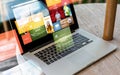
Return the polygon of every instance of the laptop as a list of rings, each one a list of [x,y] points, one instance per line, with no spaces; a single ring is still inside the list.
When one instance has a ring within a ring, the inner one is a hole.
[[[16,31],[23,50],[23,55],[26,59],[30,59],[38,63],[46,75],[72,75],[83,69],[94,62],[101,58],[110,53],[116,49],[116,46],[107,42],[80,28],[78,24],[73,5],[72,3],[71,5],[69,0],[24,0],[18,1],[20,0],[15,0],[10,3],[8,3],[8,8],[10,20],[10,22],[12,26]]]

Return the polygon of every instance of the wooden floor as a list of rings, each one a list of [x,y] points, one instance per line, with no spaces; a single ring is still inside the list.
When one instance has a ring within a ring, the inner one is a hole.
[[[118,47],[117,51],[114,52],[104,58],[100,60],[94,64],[90,66],[84,70],[78,73],[77,75],[120,75],[120,5],[118,5],[116,20],[114,36],[114,40],[113,41],[109,41],[112,43],[117,45]],[[105,13],[106,4],[102,3],[103,4],[97,3],[99,4],[83,4],[75,5],[76,15],[77,13],[78,22],[81,28],[85,29],[86,31],[90,32],[99,37],[102,38],[103,31],[104,27],[104,23]]]

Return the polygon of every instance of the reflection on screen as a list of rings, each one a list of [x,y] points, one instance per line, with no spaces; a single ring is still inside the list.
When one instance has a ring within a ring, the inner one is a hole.
[[[73,46],[74,46],[74,42],[73,41],[71,32],[69,27],[68,27],[66,28],[65,28],[57,32],[53,33],[54,40],[55,42],[57,52],[58,51],[62,51]]]
[[[16,5],[12,7],[14,15],[16,20],[15,21],[16,26],[20,35],[21,35],[24,45],[25,45],[32,42],[33,41],[34,41],[38,39],[42,38],[48,34],[50,34],[58,31],[67,27],[69,27],[69,26],[74,24],[74,22],[71,11],[70,6],[69,4],[64,1],[59,0],[51,1],[54,3],[52,3],[48,0],[46,0],[47,7],[42,1],[32,1],[17,5]],[[64,6],[59,6],[62,4]]]

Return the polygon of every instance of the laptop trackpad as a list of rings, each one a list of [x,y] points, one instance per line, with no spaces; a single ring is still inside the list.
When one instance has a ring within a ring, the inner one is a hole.
[[[94,61],[94,59],[93,55],[92,55],[86,51],[84,50],[80,51],[78,51],[74,53],[74,54],[67,58],[69,62],[71,62],[76,68],[77,70],[77,67],[79,71],[80,70],[85,67],[87,66]]]

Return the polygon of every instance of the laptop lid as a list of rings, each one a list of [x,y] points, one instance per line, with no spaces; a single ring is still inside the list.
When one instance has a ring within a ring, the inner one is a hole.
[[[50,0],[24,0],[18,1],[20,0],[15,0],[12,2],[7,4],[8,6],[9,15],[12,26],[17,32],[17,34],[19,38],[21,44],[24,52],[25,53],[29,51],[33,51],[38,48],[43,47],[45,45],[50,43],[54,41],[53,34],[54,33],[66,28],[69,27],[71,31],[72,32],[78,28],[77,18],[76,20],[76,18],[74,9],[72,4],[69,4],[69,0],[60,0],[54,1],[52,0],[53,3],[52,4]]]

